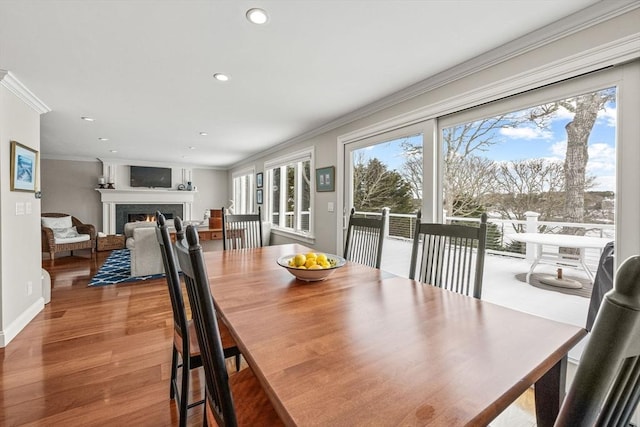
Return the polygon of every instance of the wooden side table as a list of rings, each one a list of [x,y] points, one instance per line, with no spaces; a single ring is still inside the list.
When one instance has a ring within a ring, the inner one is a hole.
[[[116,235],[108,235],[104,237],[97,237],[97,251],[105,251],[117,249],[123,249],[125,246],[125,236],[121,234]]]

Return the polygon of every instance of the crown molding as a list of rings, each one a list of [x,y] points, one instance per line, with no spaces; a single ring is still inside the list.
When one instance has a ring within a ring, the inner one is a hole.
[[[353,122],[461,79],[538,48],[631,11],[640,7],[640,3],[636,0],[620,0],[616,1],[602,1],[494,49],[428,78],[386,97],[351,112],[310,131],[306,132],[232,165],[228,169],[233,169],[296,144],[310,139]],[[627,57],[637,53],[637,49],[627,45],[631,51],[626,53]],[[619,42],[626,45],[629,40],[624,40]],[[625,56],[618,53],[619,57]]]
[[[0,84],[6,88],[39,114],[43,114],[51,111],[51,109],[42,101],[17,79],[10,71],[0,70]]]

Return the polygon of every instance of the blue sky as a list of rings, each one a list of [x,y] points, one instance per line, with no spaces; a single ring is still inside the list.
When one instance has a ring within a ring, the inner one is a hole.
[[[561,110],[550,123],[549,129],[544,130],[531,126],[522,126],[514,129],[510,128],[500,130],[500,135],[496,138],[498,142],[482,152],[477,154],[497,161],[520,160],[534,158],[546,158],[553,161],[564,162],[566,147],[566,137],[565,126],[573,116],[567,110]],[[591,190],[615,191],[615,151],[616,109],[615,104],[611,104],[604,110],[600,111],[597,121],[591,133],[589,141],[589,161],[587,167],[588,173],[596,177],[596,184]],[[391,169],[401,170],[403,162],[399,143],[404,139],[384,143],[362,149],[365,154],[366,158],[376,157],[383,162]],[[417,136],[408,139],[415,142],[419,142],[421,137]]]

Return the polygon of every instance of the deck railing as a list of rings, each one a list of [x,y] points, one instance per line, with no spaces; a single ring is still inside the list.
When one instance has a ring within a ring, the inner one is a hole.
[[[581,234],[588,236],[609,238],[613,241],[615,233],[615,224],[579,223],[548,221],[538,221],[539,214],[532,212],[528,212],[525,220],[517,220],[493,218],[489,218],[487,236],[487,252],[498,255],[532,259],[535,254],[527,254],[527,245],[520,242],[513,241],[509,236],[518,233],[534,233],[567,234],[561,232],[568,228],[585,230]],[[386,235],[390,238],[412,240],[415,230],[417,218],[415,214],[402,214],[390,213]],[[599,261],[600,251],[588,248],[585,252],[585,263],[596,270]],[[467,224],[471,226],[478,226],[480,218],[446,217],[444,222],[449,223]],[[357,214],[369,217],[381,216],[380,212],[356,212]],[[544,251],[550,251],[557,250],[558,248],[544,246]]]

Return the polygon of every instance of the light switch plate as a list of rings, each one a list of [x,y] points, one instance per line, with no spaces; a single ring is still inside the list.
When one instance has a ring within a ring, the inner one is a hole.
[[[25,213],[25,206],[24,202],[16,202],[16,215],[24,215]]]
[[[332,202],[328,202],[328,212],[334,212],[334,203]]]
[[[28,215],[32,214],[32,203],[30,202],[26,202],[25,205],[26,215]]]

